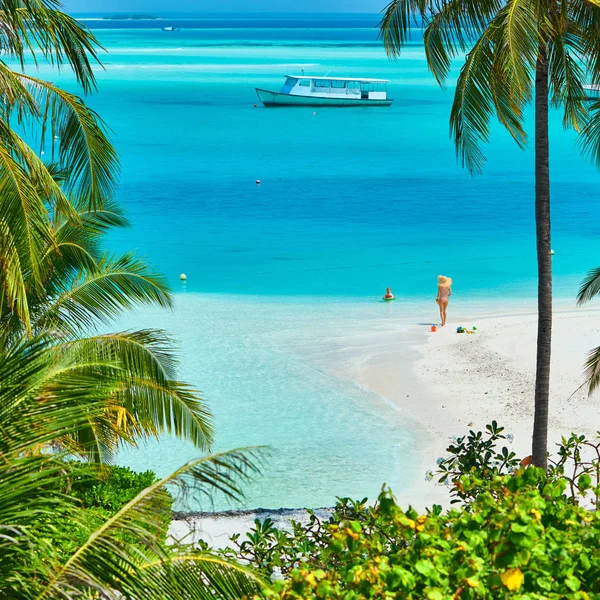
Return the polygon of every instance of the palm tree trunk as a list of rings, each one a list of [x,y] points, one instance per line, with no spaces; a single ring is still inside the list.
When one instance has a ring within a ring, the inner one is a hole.
[[[547,469],[548,425],[551,355],[552,313],[552,275],[549,166],[548,97],[548,61],[546,49],[543,45],[540,49],[536,70],[535,101],[535,208],[538,273],[538,326],[536,380],[535,385],[535,408],[533,434],[532,462],[536,466]]]

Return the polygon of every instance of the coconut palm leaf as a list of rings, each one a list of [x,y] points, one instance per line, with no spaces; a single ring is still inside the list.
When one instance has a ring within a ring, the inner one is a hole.
[[[585,93],[582,85],[585,80],[585,74],[579,59],[583,54],[584,50],[582,46],[582,32],[573,27],[576,32],[566,31],[564,36],[557,36],[549,52],[549,67],[550,81],[552,88],[552,104],[556,107],[564,106],[563,126],[580,132],[588,120],[588,112],[585,102]]]
[[[166,560],[148,559],[140,564],[137,571],[128,578],[123,587],[125,592],[132,597],[142,594],[155,600],[168,600],[185,597],[201,600],[251,598],[257,596],[264,584],[256,573],[233,562],[225,560],[221,557],[205,552],[201,552],[189,547],[170,552]]]
[[[52,298],[57,296],[64,291],[66,281],[70,282],[78,278],[82,270],[92,272],[96,270],[102,257],[101,244],[102,237],[110,228],[127,226],[128,224],[119,206],[114,201],[110,200],[103,204],[101,208],[91,211],[87,208],[80,208],[77,202],[74,207],[78,219],[65,218],[62,214],[55,213],[53,225],[55,238],[55,245],[47,248],[40,262],[40,269],[46,295]]]
[[[600,293],[600,267],[590,270],[582,282],[577,297],[577,305],[580,306],[590,301]]]
[[[10,229],[13,237],[18,246],[23,267],[31,270],[38,285],[40,281],[38,264],[44,248],[53,244],[53,235],[47,219],[47,213],[43,198],[39,194],[26,169],[14,158],[14,150],[19,145],[16,141],[17,137],[11,130],[7,123],[0,119],[0,139],[4,139],[4,144],[0,144],[0,194],[3,200],[0,206],[0,214]]]
[[[439,83],[443,82],[447,74],[446,61],[456,55],[457,50],[464,51],[480,36],[504,4],[503,0],[480,0],[476,2],[465,0],[394,0],[385,8],[383,18],[379,24],[380,34],[388,55],[392,57],[399,57],[403,46],[409,41],[412,26],[425,30],[424,37],[426,53],[428,53],[428,64]]]
[[[71,354],[75,362],[87,361],[91,366],[96,362],[118,365],[120,385],[112,397],[113,405],[122,409],[129,418],[126,422],[130,423],[130,432],[139,439],[165,432],[190,440],[194,445],[203,450],[208,450],[212,443],[214,434],[209,410],[192,387],[176,380],[177,364],[172,353],[171,340],[160,330],[143,330],[108,334],[67,342],[60,347],[60,351]]]
[[[51,137],[58,137],[58,161],[67,174],[65,185],[67,193],[76,195],[80,202],[85,201],[92,210],[101,207],[104,200],[110,198],[114,192],[118,167],[118,159],[115,151],[108,139],[105,125],[99,116],[84,104],[82,100],[74,95],[66,92],[46,81],[23,74],[15,74],[40,108],[40,114],[49,116]]]
[[[107,410],[111,408],[111,399],[119,390],[122,383],[116,363],[97,359],[92,363],[83,361],[81,356],[73,353],[57,352],[53,341],[47,335],[31,341],[25,338],[18,343],[2,348],[0,355],[0,373],[3,379],[0,388],[0,448],[4,447],[4,452],[17,454],[27,452],[32,445],[43,446],[61,438],[77,436],[78,432],[94,423],[97,439],[113,440],[120,433]],[[48,406],[56,408],[52,423],[47,422]],[[73,416],[77,412],[77,427],[73,427]],[[64,406],[64,421],[59,409]]]
[[[101,47],[92,33],[79,22],[60,10],[60,3],[54,0],[3,0],[0,6],[0,40],[4,53],[12,58],[17,59],[23,68],[28,57],[37,65],[36,51],[40,51],[46,61],[57,66],[68,64],[73,70],[80,84],[87,93],[95,88],[95,79],[92,67],[92,61],[99,64],[98,51]]]
[[[0,317],[8,311],[14,311],[22,318],[27,331],[31,331],[31,327],[27,294],[25,286],[25,275],[14,238],[5,219],[0,218],[0,283],[2,287],[0,294]]]
[[[580,0],[569,2],[569,20],[571,29],[577,27],[582,47],[581,55],[584,63],[587,68],[587,76],[592,84],[600,84],[600,0]]]
[[[379,25],[380,29],[380,34],[383,40],[386,50],[390,56],[397,57],[400,55],[402,47],[409,41],[412,27],[421,27],[423,22],[427,19],[428,11],[431,4],[429,0],[394,0],[388,5],[384,11],[384,15]]]
[[[584,125],[581,129],[578,139],[578,145],[584,155],[596,164],[600,168],[600,101],[592,101],[588,108],[588,117]]]
[[[492,32],[486,31],[475,44],[473,48],[467,56],[458,80],[450,120],[450,130],[456,144],[457,154],[462,164],[472,172],[480,172],[485,162],[485,157],[480,147],[480,143],[489,141],[490,129],[490,120],[494,111],[494,99],[492,90],[488,83],[492,72],[494,51]]]
[[[166,597],[181,597],[174,592],[189,578],[193,566],[199,580],[207,585],[207,589],[223,598],[239,598],[239,595],[223,595],[226,590],[236,591],[235,584],[224,581],[231,573],[235,581],[245,571],[238,565],[229,565],[225,560],[203,561],[201,554],[193,560],[183,560],[181,554],[177,554],[171,562],[168,549],[158,540],[157,532],[160,528],[160,516],[165,507],[164,489],[168,484],[177,485],[181,491],[208,494],[216,488],[232,499],[241,499],[240,483],[258,471],[256,465],[260,457],[260,448],[235,450],[192,461],[169,476],[143,491],[97,530],[92,533],[89,538],[45,584],[36,598],[41,600],[72,591],[74,587],[94,589],[110,597],[116,597],[119,590],[126,590],[134,597],[145,589],[153,590],[162,585]],[[123,543],[124,536],[135,540],[134,544]],[[177,571],[181,576],[172,579]],[[211,578],[214,583],[208,588]],[[245,575],[251,581],[250,573]]]
[[[423,39],[428,65],[438,84],[443,85],[448,75],[452,59],[456,58],[461,53],[466,53],[477,39],[481,36],[495,15],[502,7],[504,3],[492,1],[484,2],[467,2],[463,0],[449,0],[436,3],[436,9],[427,14],[423,22],[425,29]]]
[[[591,394],[598,389],[600,382],[600,347],[596,347],[588,353],[584,369],[585,380],[588,387],[588,393]]]
[[[113,258],[106,255],[101,258],[93,271],[82,271],[77,279],[55,299],[50,302],[44,315],[43,322],[45,327],[58,327],[67,331],[80,331],[92,328],[99,322],[106,322],[120,315],[123,311],[140,304],[155,304],[167,308],[173,305],[163,278],[149,270],[145,263],[136,258],[133,254],[129,253],[119,258]]]

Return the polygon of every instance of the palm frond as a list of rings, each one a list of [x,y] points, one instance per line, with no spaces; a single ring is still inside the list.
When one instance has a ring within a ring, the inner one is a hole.
[[[585,364],[584,371],[586,382],[588,386],[588,393],[591,395],[597,389],[600,384],[600,347],[597,347],[589,352]]]
[[[491,30],[486,30],[469,53],[459,75],[450,118],[450,131],[455,142],[457,155],[462,165],[467,167],[472,174],[480,172],[485,162],[485,157],[480,147],[481,143],[489,141],[490,129],[490,121],[494,113],[494,100],[489,80],[490,75],[493,71],[494,49]]]
[[[210,553],[198,551],[191,548],[184,548],[170,552],[166,560],[152,559],[142,562],[140,568],[125,582],[124,590],[134,598],[141,594],[156,600],[168,600],[175,598],[191,597],[197,600],[211,600],[215,599],[228,600],[236,600],[242,597],[252,598],[259,594],[264,583],[254,571]]]
[[[592,101],[588,108],[588,115],[585,123],[579,133],[577,143],[583,155],[600,167],[600,101]]]
[[[496,44],[496,51],[495,62],[501,64],[502,73],[514,97],[514,105],[521,105],[531,99],[533,86],[533,76],[535,72],[542,36],[535,4],[529,0],[509,0],[493,20],[489,27],[496,29],[499,38]]]
[[[429,0],[393,0],[384,10],[384,16],[379,24],[380,32],[380,36],[383,40],[385,49],[389,56],[397,58],[400,54],[402,48],[410,38],[411,26],[422,27],[423,20],[426,18],[430,2]]]
[[[600,267],[590,270],[582,282],[577,295],[577,305],[580,306],[590,301],[600,293]]]
[[[6,310],[14,311],[24,324],[27,332],[31,332],[31,322],[25,283],[25,274],[13,236],[7,222],[0,217],[0,284],[3,288],[1,292],[2,302],[0,306],[0,318]]]
[[[0,42],[5,54],[19,61],[22,68],[29,56],[37,64],[36,52],[40,52],[46,61],[59,67],[66,64],[72,68],[80,85],[88,92],[95,88],[95,78],[92,67],[93,62],[100,64],[97,56],[101,46],[91,32],[78,21],[60,10],[60,4],[54,0],[4,0],[0,8]]]
[[[155,330],[143,330],[114,333],[76,340],[63,345],[63,350],[93,364],[95,360],[118,365],[121,385],[113,398],[116,406],[123,408],[132,419],[132,428],[139,439],[160,432],[167,432],[189,440],[202,450],[208,450],[212,444],[214,432],[211,423],[211,414],[195,389],[177,380],[176,365],[170,340],[163,331]]]
[[[582,42],[585,38],[585,34],[571,24],[569,24],[563,34],[554,36],[553,41],[549,48],[548,60],[549,64],[549,76],[551,88],[551,97],[552,105],[556,107],[564,106],[563,126],[567,128],[572,127],[575,131],[579,132],[584,128],[588,118],[588,112],[586,104],[586,95],[583,88],[585,81],[585,73],[580,61],[584,53]]]
[[[570,0],[568,4],[569,9],[568,14],[568,20],[570,28],[578,31],[582,46],[581,59],[586,68],[589,82],[593,84],[600,84],[600,0]]]
[[[431,9],[425,18],[426,28],[424,34],[424,45],[429,68],[439,84],[443,84],[448,75],[452,60],[461,52],[466,52],[483,33],[497,13],[503,7],[503,2],[492,0],[477,2],[473,2],[462,0],[445,0],[431,4]]]
[[[31,339],[25,338],[9,347],[4,347],[0,353],[0,444],[3,454],[21,455],[36,447],[43,446],[61,437],[75,434],[79,428],[88,424],[91,419],[103,423],[103,427],[112,428],[113,424],[106,415],[109,400],[119,388],[120,382],[117,377],[109,375],[115,370],[113,364],[96,361],[93,366],[77,362],[77,356],[64,353],[58,355],[50,339],[44,336]]]
[[[76,195],[92,210],[101,208],[103,203],[113,195],[118,171],[118,161],[116,153],[107,136],[105,125],[99,116],[84,104],[81,99],[45,81],[23,74],[16,74],[22,83],[29,91],[40,107],[41,114],[50,114],[51,134],[59,138],[58,161],[67,174],[65,184],[67,193]]]
[[[22,147],[22,142],[14,133],[6,122],[0,119],[0,136],[5,141],[0,146],[0,194],[3,200],[0,204],[0,216],[10,230],[18,250],[23,269],[29,269],[33,275],[33,284],[39,286],[41,282],[39,268],[39,261],[43,253],[43,248],[54,244],[53,235],[48,219],[45,204],[30,178],[29,174],[14,156]]]
[[[54,323],[59,327],[74,331],[93,328],[98,322],[106,322],[116,317],[126,310],[140,304],[155,304],[167,308],[171,307],[172,303],[166,283],[162,277],[150,271],[144,262],[136,258],[131,252],[119,258],[105,256],[99,260],[95,271],[85,271],[56,299],[47,307],[45,319],[47,324]]]
[[[257,469],[256,462],[260,457],[260,449],[247,448],[214,455],[192,461],[169,476],[143,491],[90,536],[87,542],[80,547],[47,583],[44,590],[37,596],[37,600],[53,597],[72,586],[72,582],[77,582],[81,586],[104,592],[109,596],[129,582],[139,590],[144,584],[154,588],[152,582],[157,575],[157,561],[167,569],[171,568],[167,549],[159,541],[157,533],[161,525],[160,518],[166,507],[164,491],[166,485],[177,485],[184,494],[192,491],[209,495],[216,490],[233,499],[240,499],[239,482],[247,480]],[[136,544],[124,544],[122,540],[130,537]],[[194,564],[198,570],[203,566],[199,560]],[[238,564],[235,568],[236,576],[241,570]],[[143,556],[139,550],[140,546],[146,549]],[[169,579],[165,577],[163,581],[168,586]],[[146,571],[139,567],[149,565]]]

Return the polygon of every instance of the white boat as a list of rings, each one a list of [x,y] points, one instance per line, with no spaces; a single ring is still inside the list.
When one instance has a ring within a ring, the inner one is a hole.
[[[583,87],[585,91],[587,99],[594,100],[600,99],[600,85],[594,84],[584,85]]]
[[[277,92],[256,88],[257,96],[266,107],[281,106],[331,106],[340,107],[363,106],[390,106],[394,100],[387,98],[387,86],[388,80],[356,78],[343,78],[288,75],[282,88]]]

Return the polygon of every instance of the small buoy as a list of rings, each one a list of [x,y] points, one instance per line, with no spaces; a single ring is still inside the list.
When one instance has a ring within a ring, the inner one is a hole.
[[[187,275],[185,273],[181,273],[183,274],[180,274],[180,280],[185,281],[187,279]]]
[[[550,253],[552,255],[556,254],[555,253],[554,250],[551,250]]]
[[[41,151],[41,155],[44,155],[46,153],[43,151]]]
[[[58,138],[57,134],[56,136],[55,134],[54,139],[57,140]]]
[[[431,332],[436,332],[437,330],[437,329],[436,325],[432,325],[431,328]]]
[[[313,111],[313,115],[316,115],[318,113],[314,112]]]
[[[257,179],[256,181],[256,185],[260,185],[261,184],[261,180]]]

